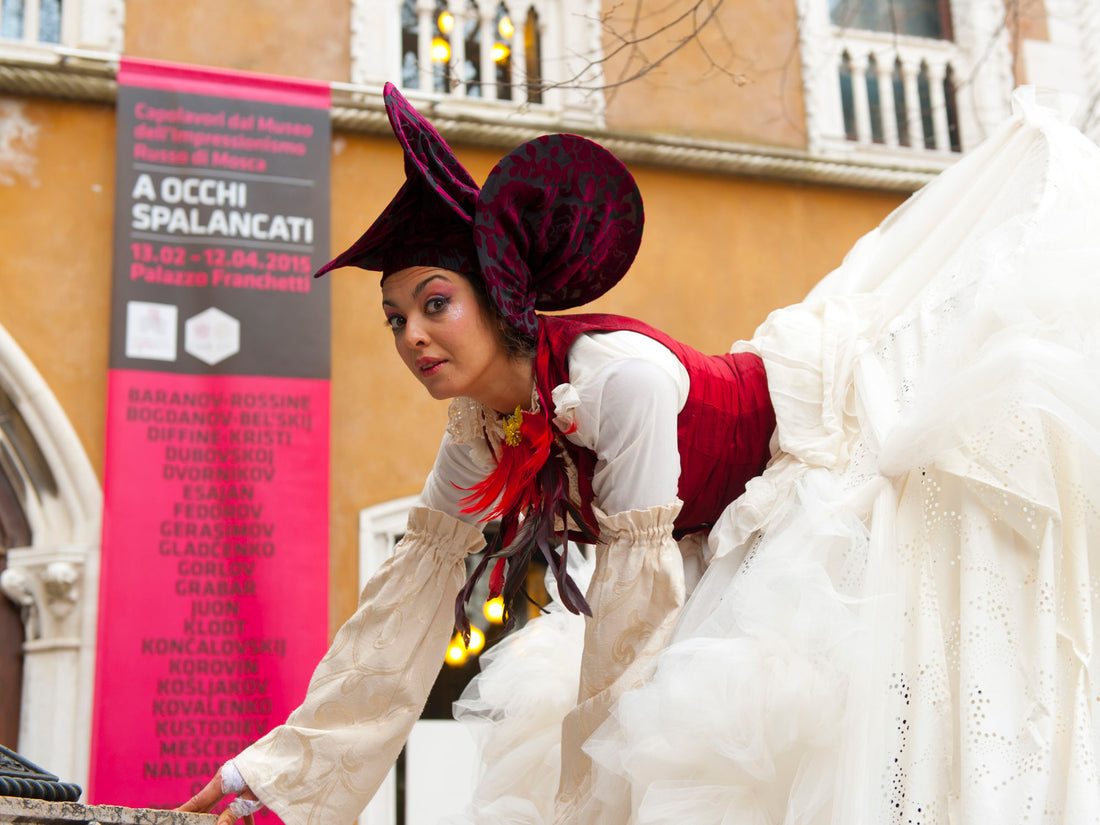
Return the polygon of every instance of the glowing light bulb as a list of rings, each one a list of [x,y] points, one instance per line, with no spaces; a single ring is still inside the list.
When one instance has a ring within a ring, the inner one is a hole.
[[[506,45],[499,43],[495,43],[492,48],[491,52],[492,60],[497,63],[500,63],[506,60],[510,54],[510,49]]]
[[[445,39],[436,37],[432,40],[431,47],[431,59],[436,62],[445,63],[449,61],[451,55],[449,44]]]
[[[486,618],[493,624],[500,624],[504,622],[505,608],[502,597],[499,596],[486,601],[483,608],[483,612]]]
[[[463,665],[467,659],[468,655],[466,647],[461,636],[456,634],[450,643],[447,650],[445,659],[448,665],[457,667]]]
[[[508,40],[513,36],[515,30],[509,16],[505,15],[500,20],[498,23],[498,31],[503,39]]]
[[[449,34],[453,28],[454,22],[454,16],[448,11],[444,10],[438,17],[437,24],[440,31],[444,34]]]
[[[477,655],[484,647],[485,641],[485,637],[482,631],[476,627],[472,627],[470,633],[470,640],[466,648],[469,653]]]

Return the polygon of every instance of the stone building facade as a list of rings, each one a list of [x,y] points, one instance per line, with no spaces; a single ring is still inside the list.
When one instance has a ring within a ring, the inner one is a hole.
[[[1080,125],[1095,138],[1100,132],[1100,8],[1089,0],[905,0],[904,15],[885,18],[876,0],[674,3],[636,15],[635,4],[576,0],[323,0],[314,2],[226,0],[25,0],[0,11],[0,366],[0,564],[5,599],[0,620],[0,741],[78,784],[87,778],[95,644],[113,211],[116,74],[119,55],[313,79],[332,84],[331,202],[333,251],[353,241],[401,184],[402,164],[381,106],[381,84],[392,79],[437,126],[477,180],[511,147],[542,132],[567,131],[589,135],[621,156],[635,174],[646,202],[646,236],[632,273],[595,308],[636,316],[708,352],[749,336],[771,309],[796,301],[839,261],[854,241],[1007,115],[1014,85],[1034,82],[1074,93],[1083,101]],[[344,272],[332,278],[331,629],[355,609],[359,575],[383,555],[435,455],[446,406],[429,402],[389,349],[374,276]]]

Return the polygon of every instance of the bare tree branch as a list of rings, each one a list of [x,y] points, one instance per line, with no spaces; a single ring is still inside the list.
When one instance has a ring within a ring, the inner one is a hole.
[[[701,32],[721,7],[724,0],[704,0],[697,0],[690,8],[670,21],[651,32],[642,35],[632,32],[630,38],[622,37],[623,42],[609,53],[591,63],[586,69],[574,76],[574,82],[591,67],[604,64],[615,57],[626,48],[639,47],[641,43],[650,42],[688,20],[692,22],[691,30],[640,70],[609,84],[604,84],[598,88],[606,89],[619,87],[642,77],[661,65],[686,46],[697,40]],[[701,21],[696,18],[700,9],[710,5],[705,17]],[[595,87],[580,86],[577,88],[590,89]],[[637,8],[641,7],[641,0],[637,1]],[[606,27],[607,23],[606,19],[601,23]]]
[[[719,74],[738,87],[749,84],[757,73],[779,73],[780,95],[791,87],[791,75],[801,70],[801,46],[799,34],[806,22],[798,13],[789,50],[770,66],[754,65],[740,52],[718,13],[725,7],[725,0],[694,0],[684,5],[683,0],[667,0],[658,5],[650,0],[634,0],[630,7],[627,0],[620,0],[601,13],[597,21],[606,43],[611,47],[596,59],[576,52],[571,56],[582,59],[584,66],[565,79],[542,83],[540,89],[566,88],[607,93],[610,99],[618,89],[651,75],[688,47],[696,46],[709,67],[705,72]],[[913,9],[899,0],[843,0],[832,9],[835,23],[843,28],[887,28],[900,52],[903,38],[914,36],[935,37],[916,28],[907,17]],[[956,79],[954,87],[956,95],[976,86],[976,79],[996,55],[1007,32],[1014,74],[1020,55],[1030,13],[1027,4],[1036,0],[1003,0],[1003,12],[966,75]],[[781,119],[793,128],[806,129],[804,119],[784,98]],[[1083,129],[1100,119],[1100,92],[1089,99]],[[940,16],[946,37],[950,37],[952,20]]]

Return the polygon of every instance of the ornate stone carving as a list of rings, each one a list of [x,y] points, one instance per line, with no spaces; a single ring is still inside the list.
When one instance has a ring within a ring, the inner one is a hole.
[[[20,608],[27,640],[38,639],[41,634],[37,613],[38,609],[32,585],[31,577],[22,569],[9,567],[0,572],[0,589]]]
[[[84,553],[76,550],[28,551],[16,549],[9,552],[9,565],[0,575],[0,589],[22,609],[27,643],[41,643],[52,642],[77,645],[80,633],[80,615],[76,608],[82,596]]]
[[[65,561],[58,561],[47,564],[43,576],[44,588],[48,607],[55,617],[62,619],[70,614],[76,606],[80,595],[79,590],[80,573],[72,563]]]

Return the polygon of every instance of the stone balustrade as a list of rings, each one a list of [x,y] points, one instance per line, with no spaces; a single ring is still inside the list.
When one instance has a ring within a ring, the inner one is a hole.
[[[216,818],[211,814],[198,814],[150,809],[138,809],[107,805],[89,805],[73,802],[60,803],[33,799],[0,796],[0,825],[96,825],[214,825]]]
[[[890,35],[874,32],[835,30],[840,57],[837,68],[840,75],[843,114],[847,139],[864,145],[879,144],[892,148],[903,147],[915,152],[958,152],[961,148],[958,132],[955,95],[957,71],[953,63],[957,58],[955,44],[949,41]]]

